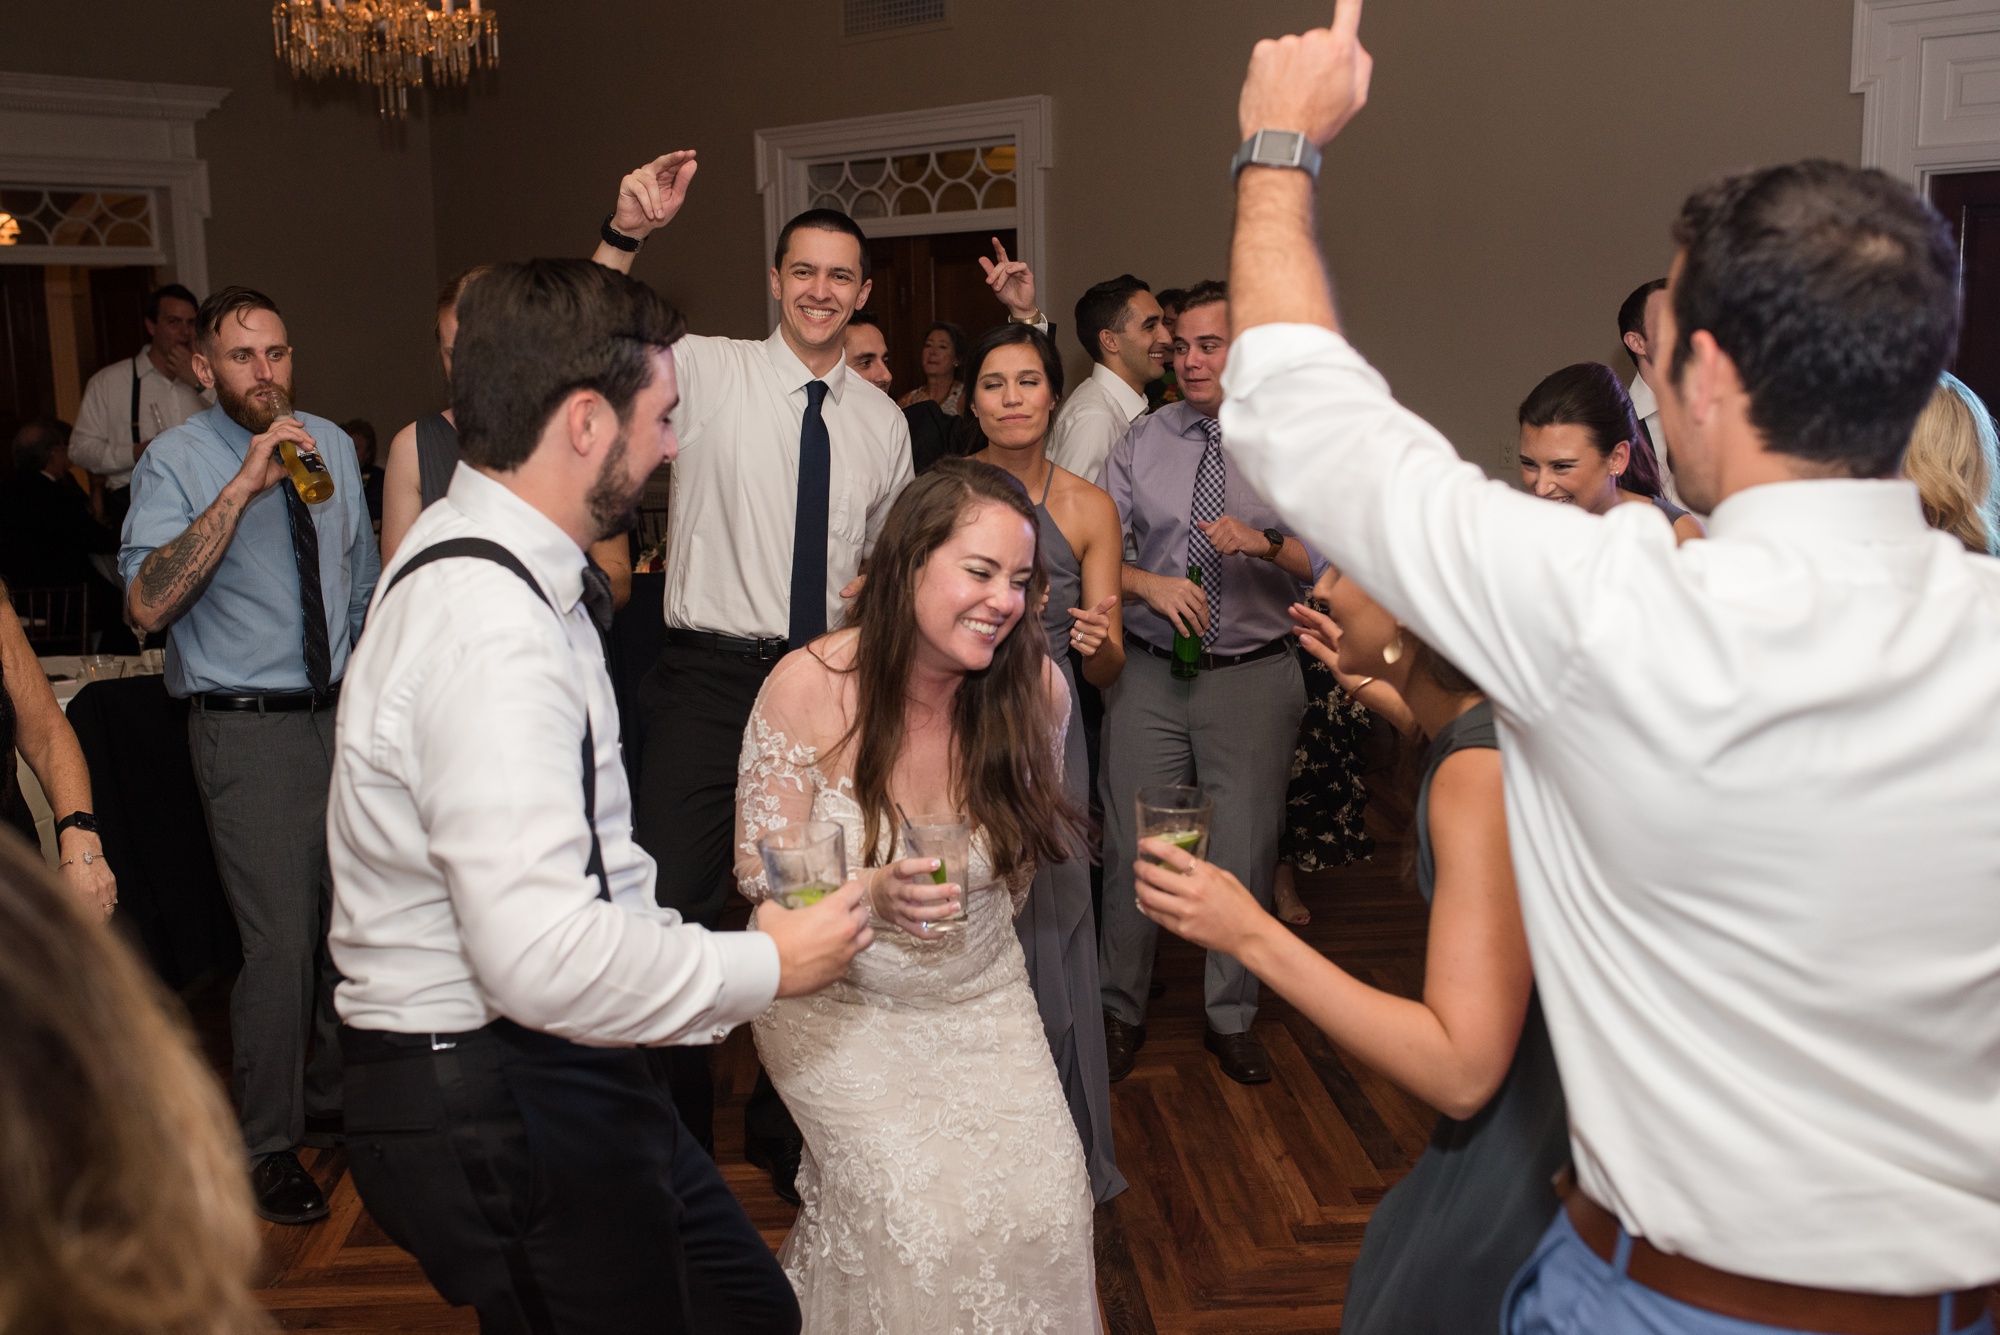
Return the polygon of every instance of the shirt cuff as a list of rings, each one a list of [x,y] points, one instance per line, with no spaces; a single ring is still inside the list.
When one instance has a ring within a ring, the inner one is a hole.
[[[753,929],[740,931],[714,932],[710,934],[721,964],[722,983],[712,1007],[720,1042],[730,1028],[754,1018],[767,1009],[775,998],[780,980],[780,962],[776,944],[767,934]]]
[[[1253,393],[1264,381],[1316,360],[1346,361],[1366,369],[1366,362],[1341,335],[1320,325],[1275,323],[1256,326],[1239,335],[1232,345],[1223,379],[1226,401]]]

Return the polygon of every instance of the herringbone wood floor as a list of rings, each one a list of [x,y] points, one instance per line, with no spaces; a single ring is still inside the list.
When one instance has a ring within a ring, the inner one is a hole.
[[[1131,1077],[1113,1088],[1116,1148],[1131,1189],[1097,1216],[1099,1289],[1112,1335],[1337,1331],[1348,1271],[1373,1204],[1414,1161],[1427,1137],[1433,1114],[1364,1067],[1347,1061],[1289,1006],[1268,995],[1256,1029],[1272,1053],[1276,1079],[1251,1089],[1225,1079],[1202,1047],[1201,954],[1165,937],[1157,969],[1167,991],[1152,1007],[1150,1038]],[[306,1229],[268,1226],[260,1294],[285,1329],[337,1332],[475,1332],[473,1314],[443,1305],[410,1257],[383,1237],[353,1191],[342,1150],[307,1151],[301,1156],[330,1194],[332,1217]],[[1379,985],[1411,995],[1420,987],[1425,906],[1403,883],[1405,852],[1392,821],[1370,814],[1384,842],[1371,863],[1305,879],[1302,888],[1315,920],[1302,934],[1347,967]],[[754,1053],[746,1027],[718,1052],[717,1156],[724,1175],[774,1248],[790,1225],[792,1212],[741,1157],[741,1106],[755,1079]],[[197,1023],[218,1070],[227,1071],[226,995],[218,989],[193,1000]]]

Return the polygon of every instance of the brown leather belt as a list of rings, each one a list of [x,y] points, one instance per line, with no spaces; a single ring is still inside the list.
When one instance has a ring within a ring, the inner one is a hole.
[[[1690,1258],[1661,1251],[1635,1235],[1625,1273],[1629,1279],[1670,1299],[1736,1319],[1780,1328],[1834,1335],[1937,1335],[1942,1295],[1898,1296],[1828,1290],[1764,1280],[1715,1269]],[[1603,1261],[1614,1265],[1620,1226],[1618,1218],[1579,1189],[1567,1168],[1555,1184],[1573,1228],[1588,1248]],[[1989,1286],[1953,1294],[1952,1331],[1971,1328],[1984,1315],[1993,1292]]]

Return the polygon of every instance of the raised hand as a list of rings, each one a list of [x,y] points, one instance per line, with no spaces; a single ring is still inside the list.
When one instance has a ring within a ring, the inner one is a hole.
[[[1093,657],[1106,641],[1110,631],[1109,613],[1120,601],[1116,595],[1108,595],[1091,609],[1071,608],[1067,610],[1073,619],[1070,633],[1072,646],[1086,659]]]
[[[685,201],[688,188],[697,171],[696,150],[677,150],[663,155],[629,173],[621,181],[611,226],[620,233],[640,240],[670,222]]]
[[[1366,104],[1373,60],[1361,45],[1357,34],[1364,0],[1338,0],[1330,27],[1256,43],[1239,101],[1240,134],[1245,140],[1261,128],[1301,131],[1316,145],[1324,145]]]
[[[1304,603],[1293,603],[1288,610],[1295,624],[1294,629],[1302,645],[1313,657],[1338,674],[1338,649],[1341,631],[1337,623],[1324,613]]]
[[[290,475],[276,447],[281,440],[290,440],[301,452],[311,453],[317,450],[316,442],[296,418],[285,416],[277,419],[262,433],[253,437],[246,451],[244,460],[234,481],[244,492],[246,499],[254,498],[275,486]]]
[[[979,260],[988,285],[1014,318],[1025,322],[1040,315],[1033,272],[1025,262],[1010,259],[1004,245],[995,236],[991,241],[995,257],[992,261],[982,256]]]

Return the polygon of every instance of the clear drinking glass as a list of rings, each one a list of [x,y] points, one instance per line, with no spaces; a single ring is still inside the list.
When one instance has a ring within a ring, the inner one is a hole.
[[[124,675],[125,663],[118,656],[102,654],[86,655],[80,661],[78,680],[83,683],[120,678]]]
[[[1197,859],[1204,857],[1209,837],[1214,809],[1213,799],[1199,786],[1148,786],[1139,789],[1136,798],[1137,829],[1139,839],[1158,838],[1190,853]]]
[[[958,910],[948,918],[924,924],[933,933],[950,934],[963,928],[971,838],[969,816],[955,813],[918,813],[905,826],[906,857],[935,857],[943,864],[931,875],[935,884],[957,883],[962,890]]]
[[[757,842],[771,895],[788,908],[801,908],[814,904],[841,887],[848,878],[843,828],[834,822],[805,822],[769,833]]]

